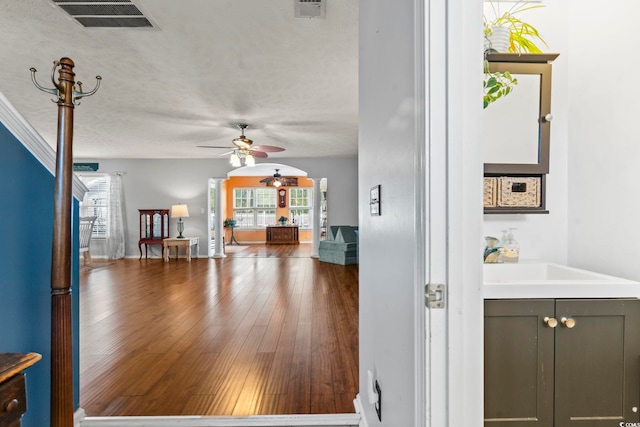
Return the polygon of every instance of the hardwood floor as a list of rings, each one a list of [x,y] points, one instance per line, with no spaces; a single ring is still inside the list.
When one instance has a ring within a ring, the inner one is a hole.
[[[142,415],[232,415],[354,412],[353,401],[358,389],[358,266],[343,266],[325,263],[309,258],[310,245],[274,246],[252,245],[229,250],[225,259],[194,259],[189,264],[183,259],[166,263],[159,259],[127,259],[81,271],[80,290],[80,405],[89,416]]]

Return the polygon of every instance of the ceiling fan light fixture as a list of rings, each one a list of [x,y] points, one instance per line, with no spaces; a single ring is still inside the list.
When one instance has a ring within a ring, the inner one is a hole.
[[[245,129],[248,128],[248,124],[239,124],[237,125],[240,130],[241,130],[241,134],[240,137],[236,138],[232,141],[236,146],[242,149],[249,149],[253,143],[253,141],[247,138],[244,134]]]
[[[243,165],[250,167],[256,166],[255,158],[265,158],[269,157],[267,153],[286,151],[281,147],[266,145],[253,146],[253,141],[245,136],[244,132],[248,125],[244,124],[238,124],[237,126],[241,131],[241,135],[238,137],[232,140],[233,146],[230,151],[220,154],[220,156],[224,156],[231,155],[230,160],[230,164],[234,167],[239,167]],[[198,147],[207,148],[228,148],[224,146],[206,145],[198,146]]]
[[[243,135],[239,136],[241,137],[235,138],[232,142],[238,147],[247,149],[250,148],[253,143],[253,141],[247,138]]]
[[[280,181],[279,180],[275,180],[273,183],[273,186],[277,188],[281,186],[282,185]]]
[[[235,152],[231,155],[230,160],[230,162],[231,166],[236,167],[242,166],[241,165],[241,164],[239,156]]]

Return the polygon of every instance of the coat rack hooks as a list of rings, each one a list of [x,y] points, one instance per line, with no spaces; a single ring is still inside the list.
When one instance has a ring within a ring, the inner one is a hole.
[[[37,88],[44,92],[55,95],[58,99],[52,99],[54,103],[65,100],[65,92],[63,75],[64,71],[63,68],[68,68],[68,72],[70,72],[72,76],[74,75],[72,69],[74,65],[72,60],[68,58],[64,58],[53,62],[53,68],[51,74],[51,80],[55,88],[46,88],[38,83],[35,76],[37,69],[33,67],[30,68],[32,81]],[[72,78],[69,82],[73,85],[72,97],[72,101],[75,106],[80,104],[79,100],[84,97],[90,96],[96,93],[100,86],[102,78],[99,74],[96,77],[96,86],[90,92],[82,92],[82,82],[80,81],[74,83]],[[63,67],[60,71],[60,78],[58,82],[55,81],[55,72],[58,67]]]

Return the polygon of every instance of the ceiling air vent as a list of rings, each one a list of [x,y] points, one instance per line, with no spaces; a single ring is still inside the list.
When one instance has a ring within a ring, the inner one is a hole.
[[[325,18],[325,10],[326,0],[294,0],[295,16],[297,18]]]
[[[85,27],[129,28],[152,27],[151,23],[136,6],[129,0],[86,0],[82,1],[74,0],[51,0],[58,6]]]

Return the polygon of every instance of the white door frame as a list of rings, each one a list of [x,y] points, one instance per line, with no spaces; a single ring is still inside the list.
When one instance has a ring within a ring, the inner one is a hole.
[[[481,96],[482,2],[465,0],[425,0],[426,94],[426,119],[429,151],[427,155],[427,192],[426,209],[429,214],[425,262],[428,266],[428,282],[446,284],[446,309],[428,309],[427,318],[427,352],[426,356],[427,410],[426,425],[436,427],[483,426],[483,312],[481,247],[482,225],[482,151],[480,133]]]

